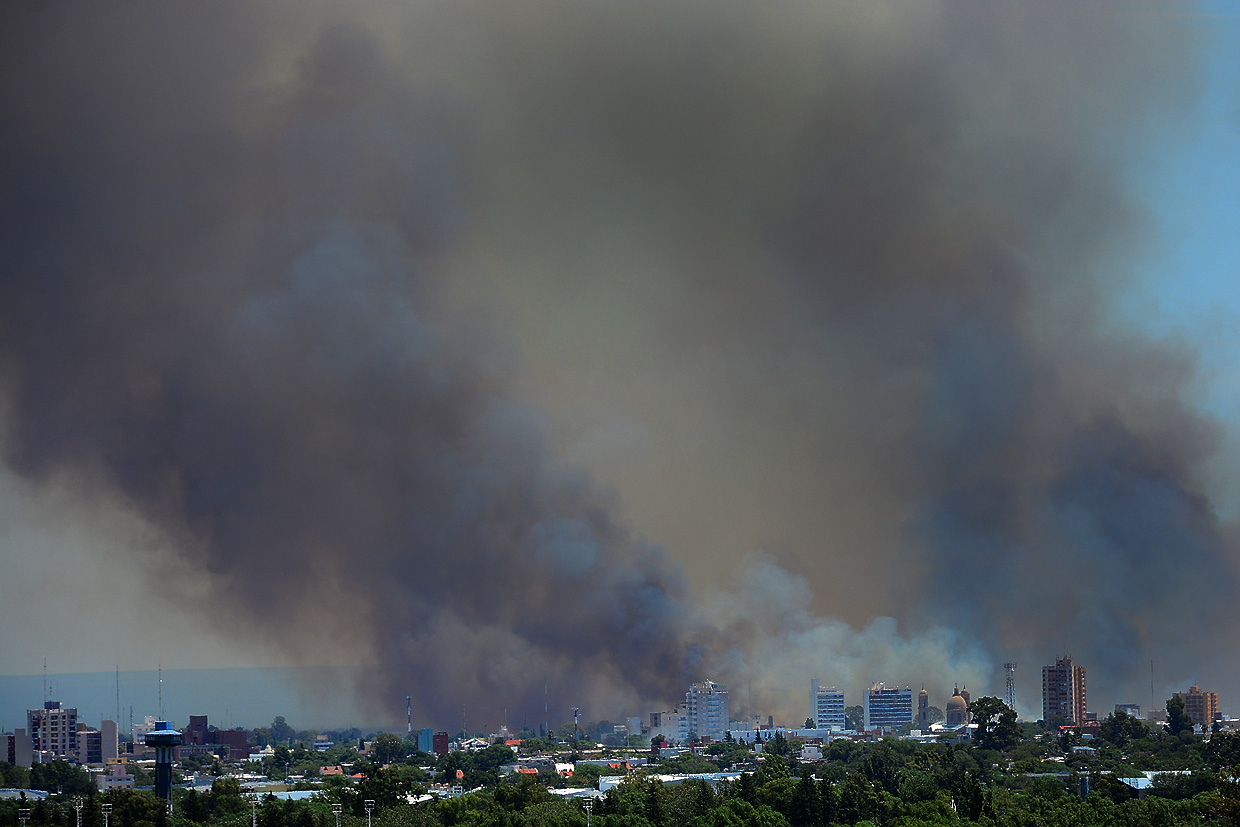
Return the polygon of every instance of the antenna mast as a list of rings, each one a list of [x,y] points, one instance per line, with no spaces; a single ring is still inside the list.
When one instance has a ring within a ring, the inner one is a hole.
[[[407,694],[406,698],[407,704],[407,734],[411,736],[412,731],[411,718],[411,696]]]
[[[1016,663],[1012,662],[1006,662],[1003,664],[1006,674],[1006,702],[1009,708],[1015,711],[1014,696],[1014,671],[1016,667]]]

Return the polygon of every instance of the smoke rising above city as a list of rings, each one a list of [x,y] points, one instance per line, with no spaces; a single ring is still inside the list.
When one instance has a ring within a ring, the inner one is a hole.
[[[29,486],[69,485],[84,504],[104,495],[150,528],[146,550],[181,574],[168,588],[228,637],[257,636],[295,660],[374,663],[356,690],[362,707],[391,715],[411,693],[418,716],[486,725],[541,714],[545,686],[595,719],[662,708],[706,676],[733,687],[733,713],[798,714],[811,676],[855,691],[868,682],[966,684],[998,695],[1004,660],[1037,665],[1066,650],[1090,670],[1091,694],[1145,693],[1152,659],[1166,680],[1226,685],[1237,677],[1223,648],[1235,627],[1236,533],[1208,468],[1228,446],[1226,428],[1194,407],[1195,352],[1116,323],[1112,308],[1149,245],[1150,221],[1130,182],[1135,169],[1178,139],[1198,87],[1199,34],[1188,21],[1125,7],[906,4],[746,6],[537,2],[502,8],[456,4],[75,9],[38,3],[4,11],[0,135],[0,431],[5,469]]]

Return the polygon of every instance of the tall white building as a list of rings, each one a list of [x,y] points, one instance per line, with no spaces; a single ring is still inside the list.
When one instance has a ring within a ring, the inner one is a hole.
[[[910,687],[901,688],[897,687],[888,688],[882,683],[877,683],[867,691],[865,712],[866,726],[871,729],[882,727],[894,729],[911,724],[913,716],[912,692]]]
[[[685,736],[692,733],[718,741],[724,738],[729,722],[729,697],[726,687],[708,680],[692,684],[686,695],[683,710],[686,731]]]
[[[810,696],[811,708],[810,717],[814,720],[816,728],[821,729],[844,730],[846,726],[845,719],[845,704],[843,691],[833,687],[822,688],[818,679],[812,679]]]

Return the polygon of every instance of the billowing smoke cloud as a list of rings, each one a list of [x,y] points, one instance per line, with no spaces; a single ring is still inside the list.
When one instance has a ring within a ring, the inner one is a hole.
[[[602,717],[672,701],[688,681],[709,675],[735,687],[740,709],[800,716],[806,681],[983,684],[1008,656],[1030,666],[1068,649],[1090,668],[1091,687],[1127,688],[1153,656],[1174,676],[1202,676],[1209,641],[1184,630],[1231,627],[1232,556],[1199,475],[1218,438],[1183,402],[1192,358],[1107,329],[1107,300],[1139,246],[1140,212],[1125,198],[1125,170],[1191,90],[1192,33],[1125,11],[912,5],[767,8],[545,3],[512,8],[368,6],[349,19],[328,9],[112,9],[96,18],[45,5],[7,11],[3,57],[0,333],[10,468],[34,480],[68,472],[121,495],[211,584],[216,619],[305,652],[355,650],[382,666],[361,690],[380,704],[413,690],[421,713],[447,723],[472,706],[471,724],[541,709],[544,681]]]

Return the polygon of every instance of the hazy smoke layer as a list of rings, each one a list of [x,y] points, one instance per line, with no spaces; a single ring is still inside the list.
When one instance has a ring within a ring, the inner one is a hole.
[[[1190,35],[1160,16],[1100,8],[880,4],[749,9],[713,4],[533,4],[505,9],[460,4],[336,9],[215,4],[200,9],[30,7],[6,10],[2,56],[0,352],[11,419],[5,462],[32,479],[67,470],[124,495],[211,584],[219,619],[308,652],[356,647],[383,665],[365,693],[388,709],[407,692],[444,727],[539,713],[544,680],[600,718],[668,702],[706,673],[738,689],[736,708],[799,715],[806,682],[985,682],[1008,656],[1030,667],[1067,648],[1089,667],[1091,686],[1124,691],[1155,657],[1169,674],[1223,680],[1204,660],[1216,640],[1187,630],[1230,628],[1236,574],[1199,470],[1216,449],[1215,431],[1182,403],[1192,359],[1106,329],[1106,311],[1143,229],[1123,176],[1192,90]]]

